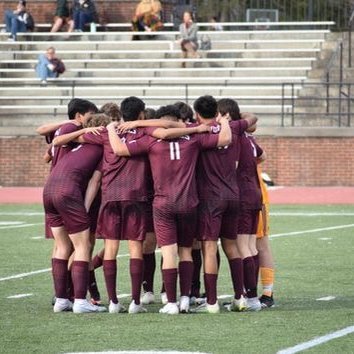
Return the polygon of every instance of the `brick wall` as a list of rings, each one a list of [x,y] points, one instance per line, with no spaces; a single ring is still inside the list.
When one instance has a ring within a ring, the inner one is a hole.
[[[116,0],[96,0],[96,5],[100,18],[100,23],[111,23],[130,22],[135,10],[135,8],[139,1],[129,0],[118,1]],[[36,23],[52,23],[56,7],[56,1],[38,0],[27,0],[27,8],[31,13]],[[6,0],[0,2],[0,18],[2,22],[4,17],[4,10],[9,9],[15,9],[18,1],[10,1]],[[170,22],[171,6],[172,0],[162,1],[163,9],[163,16],[166,22]]]
[[[354,186],[354,175],[353,171],[354,157],[350,152],[354,144],[354,137],[288,137],[260,136],[257,140],[267,153],[268,159],[264,166],[264,170],[271,176],[278,185],[297,186]],[[39,186],[43,185],[48,172],[48,167],[42,162],[41,158],[47,147],[43,138],[35,137],[18,137],[14,138],[0,138],[0,186]]]

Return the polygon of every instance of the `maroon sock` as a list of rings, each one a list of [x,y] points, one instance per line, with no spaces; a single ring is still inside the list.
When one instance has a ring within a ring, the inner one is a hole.
[[[164,281],[162,276],[161,292],[160,290],[161,293],[165,293],[166,291]],[[161,255],[160,265],[161,273],[162,271],[163,262],[163,258]]]
[[[116,294],[117,273],[117,261],[115,260],[103,260],[103,269],[106,286],[108,296],[109,300],[116,304],[118,303],[117,292]]]
[[[204,276],[204,281],[207,299],[207,303],[211,305],[215,304],[217,301],[217,274],[211,274],[205,273]]]
[[[235,258],[230,260],[229,259],[229,264],[232,281],[234,290],[234,294],[235,299],[240,299],[241,295],[243,295],[244,289],[244,281],[243,266],[243,262],[241,258]]]
[[[149,292],[153,292],[154,276],[156,267],[156,263],[155,252],[147,254],[143,254],[144,267],[143,276],[143,285],[144,291]]]
[[[254,262],[255,266],[255,269],[256,283],[258,286],[259,269],[259,254],[258,254],[254,256],[253,257]]]
[[[201,250],[199,249],[194,249],[196,250],[192,250],[192,256],[194,268],[193,273],[191,289],[191,293],[190,295],[195,297],[198,298],[200,297],[200,285],[201,287],[200,279],[200,275],[202,263]]]
[[[73,283],[71,270],[67,270],[67,298],[71,300],[74,300],[74,287]]]
[[[220,255],[219,248],[217,248],[217,252],[216,254],[217,260],[218,272],[220,268],[221,260]]]
[[[92,260],[92,264],[94,269],[96,269],[102,266],[103,264],[103,258],[101,257],[97,254]]]
[[[243,258],[244,278],[244,283],[246,291],[247,297],[251,298],[256,297],[257,297],[257,286],[255,272],[255,266],[254,261],[252,256],[244,259]]]
[[[52,273],[54,285],[55,292],[55,296],[58,298],[67,298],[67,281],[68,269],[67,271],[68,264],[68,260],[59,259],[53,258],[52,261]]]
[[[162,272],[163,280],[166,291],[168,302],[170,302],[175,303],[176,301],[177,278],[177,268],[173,268],[171,269],[163,269]]]
[[[193,262],[189,261],[181,261],[183,262],[179,262],[179,270],[180,292],[181,296],[189,296],[190,294],[192,281],[193,273]]]
[[[72,277],[74,288],[74,295],[75,299],[85,299],[86,297],[88,286],[89,274],[89,263],[84,261],[74,261],[72,265]]]
[[[130,270],[131,282],[132,300],[134,300],[136,304],[140,304],[140,294],[142,282],[143,272],[143,260],[141,259],[130,259]]]
[[[100,301],[100,295],[97,284],[95,276],[95,272],[96,271],[92,270],[90,271],[89,272],[89,282],[88,289],[90,293],[92,299],[96,301]]]

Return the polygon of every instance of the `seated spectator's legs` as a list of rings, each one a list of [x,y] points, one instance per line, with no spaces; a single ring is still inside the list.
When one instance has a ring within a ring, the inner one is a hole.
[[[48,66],[50,63],[50,62],[46,56],[42,54],[41,56],[40,54],[39,60],[37,64],[36,69],[37,77],[41,79],[42,81],[47,79],[48,77],[51,78],[57,77],[57,73],[54,72],[49,69]]]
[[[11,33],[14,39],[15,39],[18,32],[27,32],[27,29],[26,24],[20,21],[14,16],[13,16],[11,20]]]
[[[6,27],[6,32],[10,33],[11,32],[11,28],[12,18],[16,17],[15,16],[12,10],[6,10],[4,16],[4,20]]]
[[[77,30],[84,31],[85,25],[85,24],[89,23],[93,21],[93,16],[90,14],[80,11],[75,11],[73,15],[74,23],[74,29]]]

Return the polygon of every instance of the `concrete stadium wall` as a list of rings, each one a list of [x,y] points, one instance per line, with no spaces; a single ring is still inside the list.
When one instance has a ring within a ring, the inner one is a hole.
[[[121,1],[113,0],[96,0],[96,6],[99,13],[100,23],[111,23],[130,22],[135,11],[135,7],[140,2],[136,0],[119,0]],[[52,23],[56,7],[56,1],[40,0],[27,0],[27,8],[34,18],[36,23]],[[4,15],[4,10],[9,9],[15,9],[18,2],[10,0],[4,0],[0,2],[0,21],[3,21]],[[173,1],[171,0],[162,1],[163,7],[163,15],[166,22],[170,21],[171,10]],[[71,4],[70,0],[67,3]]]
[[[354,145],[354,134],[353,129],[343,128],[311,130],[301,129],[277,129],[271,133],[260,130],[257,140],[267,153],[268,158],[263,168],[274,180],[277,185],[290,186],[354,186],[354,155],[351,150]],[[42,161],[42,156],[48,147],[43,138],[32,136],[27,137],[0,137],[0,186],[43,186],[50,167]]]

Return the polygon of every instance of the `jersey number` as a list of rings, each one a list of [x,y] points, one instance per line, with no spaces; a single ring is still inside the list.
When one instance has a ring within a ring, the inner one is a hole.
[[[170,149],[170,159],[173,160],[180,160],[180,147],[178,142],[171,142],[169,143]]]

